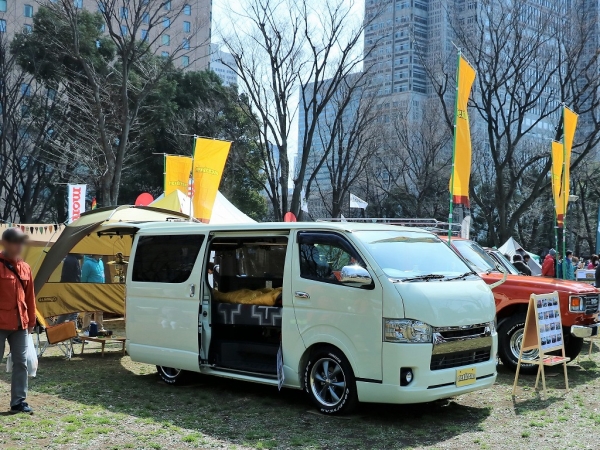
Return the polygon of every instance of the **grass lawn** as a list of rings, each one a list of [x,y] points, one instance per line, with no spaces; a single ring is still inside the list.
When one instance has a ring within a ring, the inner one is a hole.
[[[533,390],[534,377],[523,376],[515,403],[510,395],[514,376],[500,365],[498,381],[492,389],[473,393],[452,400],[422,405],[362,405],[353,416],[341,418],[325,417],[317,413],[300,391],[286,390],[217,378],[197,376],[188,386],[172,387],[159,381],[153,366],[132,362],[129,357],[122,357],[116,346],[108,348],[104,359],[97,350],[100,344],[91,344],[85,354],[66,361],[53,351],[41,358],[37,378],[30,380],[29,403],[36,409],[33,416],[0,414],[0,448],[99,449],[267,448],[322,449],[461,448],[485,449],[560,448],[596,449],[600,438],[600,347],[592,359],[582,358],[580,365],[569,365],[571,392],[564,392],[561,368],[549,368],[549,393],[543,398]],[[9,403],[10,379],[2,364],[0,368],[0,401],[3,407]],[[82,348],[76,344],[76,354]]]

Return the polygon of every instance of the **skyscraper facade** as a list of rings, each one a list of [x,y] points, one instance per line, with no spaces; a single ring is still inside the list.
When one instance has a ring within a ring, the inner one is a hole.
[[[139,40],[146,39],[153,41],[155,54],[167,56],[176,51],[178,55],[174,61],[174,65],[185,69],[200,70],[207,69],[210,63],[209,52],[209,45],[211,33],[211,12],[212,4],[211,0],[183,0],[186,4],[178,3],[167,1],[162,5],[165,17],[152,19],[155,23],[152,30],[143,25],[151,20],[144,17],[138,31]],[[21,31],[33,31],[33,16],[44,2],[33,0],[0,0],[0,32],[9,40],[17,33]],[[124,1],[123,6],[119,8],[121,33],[131,32],[127,28],[128,19],[133,18],[133,13]],[[100,10],[102,3],[96,0],[73,0],[76,8],[95,12]],[[155,42],[152,38],[152,33],[162,33],[161,38]],[[131,9],[137,5],[132,3]]]

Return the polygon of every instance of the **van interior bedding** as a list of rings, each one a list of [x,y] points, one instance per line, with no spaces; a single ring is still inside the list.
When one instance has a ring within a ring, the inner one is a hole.
[[[209,362],[219,368],[275,376],[277,372],[277,352],[281,343],[283,276],[287,246],[287,237],[262,237],[258,238],[215,238],[211,244],[211,252],[214,258],[213,285],[211,291],[211,340],[209,352]]]
[[[221,292],[217,290],[212,290],[212,297],[215,301],[223,303],[244,304],[251,305],[274,306],[278,304],[281,305],[281,301],[282,287],[277,288],[244,289],[241,289],[229,292]]]

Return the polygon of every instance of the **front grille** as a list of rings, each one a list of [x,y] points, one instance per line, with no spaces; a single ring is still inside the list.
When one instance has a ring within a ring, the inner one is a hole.
[[[597,294],[594,295],[584,296],[585,314],[595,314],[598,312],[599,308],[599,298]]]
[[[437,331],[444,339],[453,339],[471,336],[477,336],[485,334],[485,326],[479,326],[481,327],[462,329],[447,329],[444,331]]]
[[[472,351],[468,351],[442,354],[438,355],[432,355],[430,366],[430,370],[439,370],[458,367],[489,361],[491,356],[491,348],[486,348]]]

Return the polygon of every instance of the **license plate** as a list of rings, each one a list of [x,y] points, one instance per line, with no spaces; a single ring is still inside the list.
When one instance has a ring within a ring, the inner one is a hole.
[[[460,387],[469,385],[475,383],[476,379],[476,368],[467,368],[465,369],[460,369],[456,370],[456,387]]]

